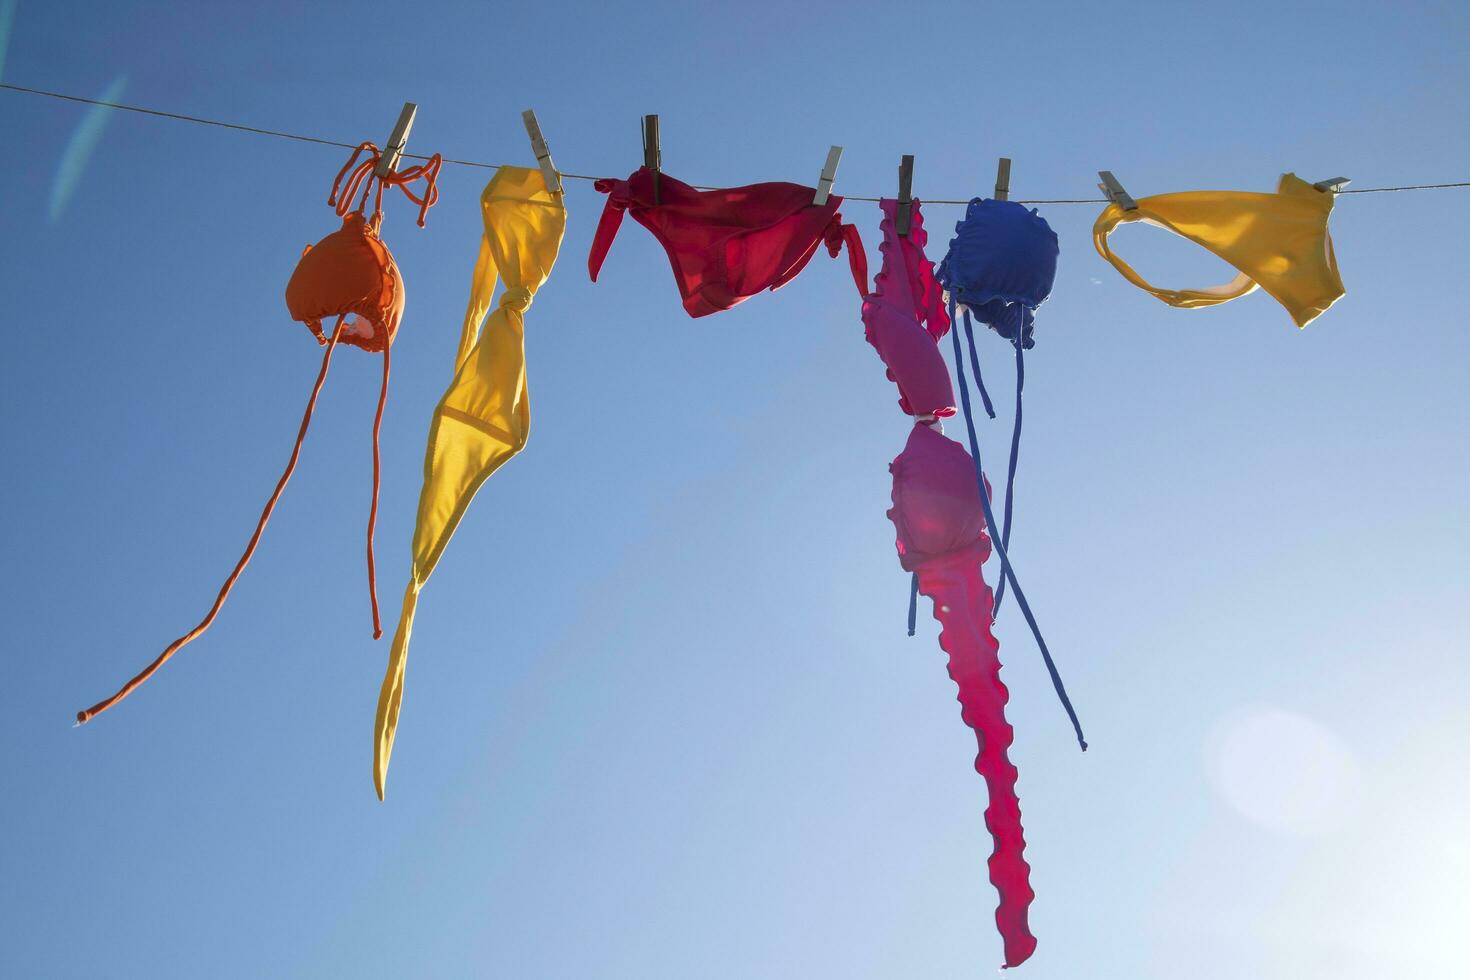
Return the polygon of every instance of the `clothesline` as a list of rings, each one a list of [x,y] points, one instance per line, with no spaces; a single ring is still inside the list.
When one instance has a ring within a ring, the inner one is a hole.
[[[93,99],[0,82],[0,89],[91,105],[294,141],[353,149],[359,144],[297,134],[114,102]],[[1470,187],[1470,181],[1350,189],[1338,191],[1339,195],[1397,192]],[[1019,204],[1060,205],[1084,204],[1103,205],[1110,203],[1104,198],[1082,199],[1015,199]],[[494,170],[502,165],[444,157],[443,164]],[[923,203],[929,205],[967,205],[970,199],[924,199]],[[564,179],[595,181],[604,177],[571,173],[558,170],[558,175]],[[842,194],[843,199],[851,201],[879,202],[882,197]],[[404,152],[402,157],[427,161],[427,156]],[[698,190],[714,190],[719,188],[703,185],[689,185]]]

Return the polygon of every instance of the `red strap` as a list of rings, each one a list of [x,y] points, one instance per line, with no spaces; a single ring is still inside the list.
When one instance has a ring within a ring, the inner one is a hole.
[[[868,293],[868,266],[866,254],[858,228],[852,224],[844,224],[843,229],[843,237],[847,246],[850,268],[861,297]]]
[[[597,191],[609,195],[599,222],[588,258],[588,267],[591,280],[596,283],[601,266],[620,227],[629,201],[629,186],[627,181],[616,181],[608,179],[602,179],[595,182],[594,187]]]
[[[866,253],[859,232],[855,225],[842,223],[840,213],[834,212],[832,219],[824,232],[824,240],[831,257],[836,258],[845,243],[851,272],[860,296],[865,298],[868,293],[868,269]]]
[[[254,532],[243,554],[221,588],[212,606],[202,621],[187,633],[175,640],[144,670],[125,684],[118,692],[101,702],[77,714],[77,723],[82,724],[116,704],[145,682],[180,649],[188,644],[208,629],[223,605],[240,575],[251,559],[268,521],[293,472],[303,445],[319,393],[322,388],[332,356],[342,332],[344,318],[339,316],[308,402],[295,443],[286,467],[264,508]]]

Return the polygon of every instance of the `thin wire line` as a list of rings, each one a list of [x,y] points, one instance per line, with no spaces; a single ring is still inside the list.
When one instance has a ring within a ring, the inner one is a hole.
[[[252,127],[124,104],[104,101],[36,89],[0,82],[0,88],[62,100],[105,107],[200,124],[213,126],[298,141],[353,149],[358,145],[324,139]]]
[[[1409,185],[1392,187],[1366,188],[1336,191],[1337,195],[1408,191],[1449,188],[1470,187],[1470,182],[1453,182],[1449,183]]]
[[[0,82],[0,89],[198,124],[307,143],[353,149],[359,144],[273,130],[125,104],[93,99]],[[1339,195],[1411,191],[1470,187],[1470,181],[1352,189],[1337,191]],[[1106,198],[1086,199],[1015,199],[1018,204],[1052,205],[1109,204]],[[498,169],[502,165],[442,157],[443,163],[480,169]],[[927,205],[967,205],[970,199],[926,199],[922,202]],[[558,175],[565,179],[595,181],[603,178],[589,175],[575,174],[557,170]],[[879,202],[884,198],[843,194],[843,199],[850,201]],[[428,156],[403,152],[402,157],[428,161]],[[719,188],[703,185],[688,185],[698,190],[714,190]]]

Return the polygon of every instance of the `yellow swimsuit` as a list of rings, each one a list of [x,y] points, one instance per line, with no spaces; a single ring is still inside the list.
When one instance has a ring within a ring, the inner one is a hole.
[[[539,170],[501,166],[485,187],[480,198],[485,228],[476,265],[452,382],[434,413],[428,438],[425,471],[412,547],[412,570],[377,707],[374,778],[378,797],[382,799],[402,698],[407,652],[418,595],[482,482],[526,444],[530,422],[524,350],[524,313],[554,265],[565,228],[566,212],[561,193],[550,193]],[[499,273],[506,283],[497,308],[486,317]]]
[[[1094,223],[1094,240],[1097,250],[1127,279],[1171,306],[1190,308],[1213,306],[1243,296],[1260,286],[1284,306],[1300,328],[1328,309],[1345,291],[1337,269],[1327,225],[1335,194],[1314,187],[1292,174],[1284,174],[1275,194],[1222,191],[1203,191],[1168,194],[1139,199],[1136,210],[1126,211],[1116,204],[1109,205]],[[1203,246],[1240,271],[1230,283],[1199,289],[1171,290],[1154,287],[1109,249],[1108,237],[1119,224],[1140,220],[1165,229]]]

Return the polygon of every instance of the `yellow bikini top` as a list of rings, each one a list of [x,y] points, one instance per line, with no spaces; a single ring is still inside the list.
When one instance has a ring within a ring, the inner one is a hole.
[[[524,317],[536,293],[552,271],[562,241],[567,215],[561,191],[550,191],[540,170],[500,166],[480,196],[483,232],[457,354],[454,377],[435,410],[429,430],[424,475],[412,545],[411,572],[380,693],[375,722],[374,782],[382,800],[403,697],[407,658],[418,596],[481,485],[503,464],[523,449],[529,435],[530,419],[524,340]],[[490,308],[498,279],[505,285],[495,308]]]
[[[1093,226],[1094,242],[1098,252],[1128,280],[1171,306],[1191,309],[1217,305],[1250,293],[1259,286],[1283,305],[1300,328],[1328,309],[1345,291],[1337,269],[1327,225],[1335,194],[1284,173],[1274,194],[1225,191],[1198,191],[1159,195],[1138,200],[1136,210],[1125,210],[1116,203],[1106,207]],[[1140,221],[1166,229],[1204,247],[1240,271],[1228,284],[1198,289],[1169,290],[1153,286],[1110,250],[1107,238],[1119,224]]]

